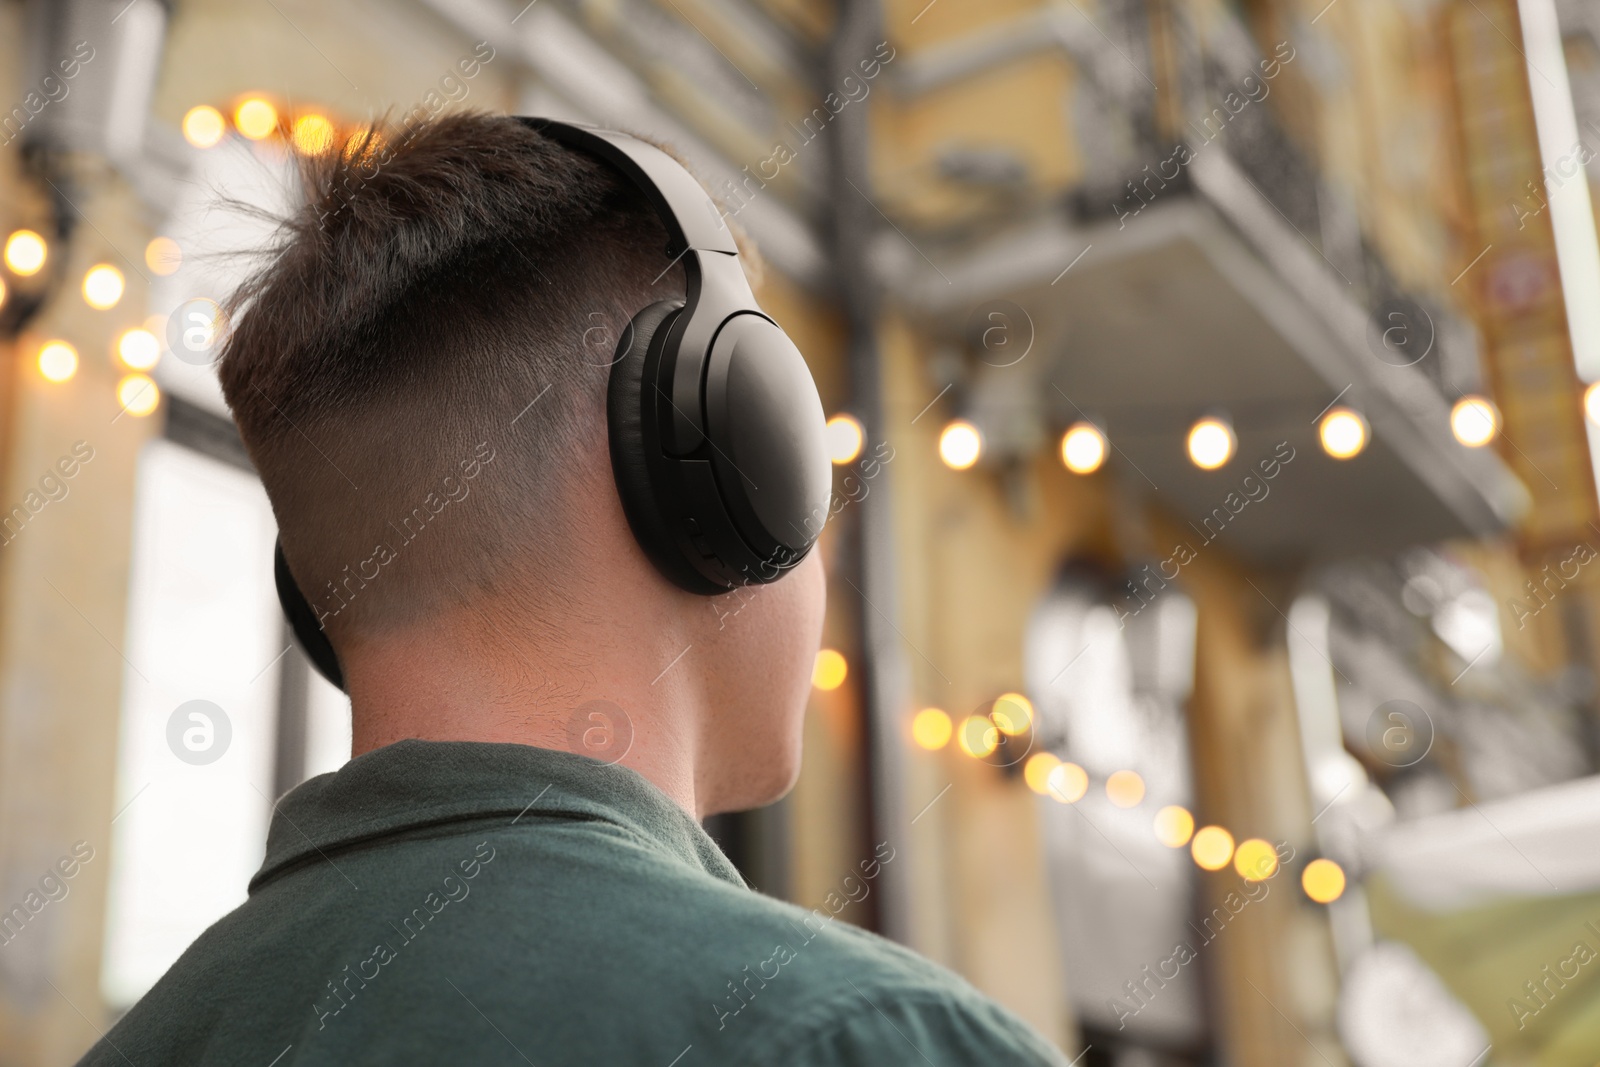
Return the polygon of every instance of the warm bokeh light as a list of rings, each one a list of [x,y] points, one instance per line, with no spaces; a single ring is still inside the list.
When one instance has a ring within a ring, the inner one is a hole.
[[[1252,838],[1240,843],[1234,853],[1233,861],[1235,869],[1240,876],[1248,881],[1263,881],[1273,876],[1278,871],[1279,863],[1276,851],[1270,843],[1262,839]]]
[[[1196,422],[1189,431],[1187,445],[1189,457],[1196,466],[1206,470],[1213,470],[1224,466],[1233,456],[1237,443],[1232,427],[1223,418],[1207,417]]]
[[[145,261],[150,270],[161,276],[170,276],[180,268],[182,263],[182,250],[175,240],[164,236],[157,236],[147,244],[144,255]]]
[[[921,709],[914,717],[911,726],[914,742],[924,749],[931,751],[942,749],[950,740],[954,727],[949,715],[941,709],[934,707]]]
[[[1584,392],[1583,403],[1586,416],[1592,422],[1600,426],[1600,381],[1589,385]]]
[[[860,421],[848,414],[837,414],[828,420],[826,427],[826,442],[831,461],[836,465],[843,465],[851,463],[860,455],[864,441],[864,433]]]
[[[1208,826],[1201,829],[1194,834],[1191,844],[1191,853],[1197,865],[1208,871],[1217,871],[1226,867],[1234,853],[1234,841],[1228,831],[1218,826]]]
[[[939,441],[939,455],[946,466],[954,470],[966,470],[976,464],[982,453],[982,438],[975,426],[964,420],[955,420],[948,424],[941,433]]]
[[[1322,447],[1329,456],[1341,460],[1355,457],[1365,449],[1369,438],[1369,430],[1366,420],[1359,413],[1345,407],[1335,407],[1320,420],[1319,435]]]
[[[1042,751],[1030,756],[1024,765],[1023,775],[1026,785],[1034,792],[1045,796],[1049,790],[1049,776],[1061,764],[1061,760],[1050,752]]]
[[[64,382],[73,377],[78,367],[78,354],[72,345],[64,341],[52,340],[42,345],[38,357],[38,366],[43,377],[52,382]]]
[[[267,100],[257,97],[251,97],[242,102],[235,111],[235,125],[244,136],[253,140],[262,140],[276,131],[278,124],[278,114],[276,108]]]
[[[986,716],[974,715],[967,718],[962,724],[959,732],[958,741],[960,748],[967,754],[976,758],[988,757],[998,747],[1000,736],[999,731]]]
[[[47,257],[47,246],[43,238],[37,233],[31,230],[21,229],[10,234],[4,247],[4,258],[6,266],[14,273],[21,276],[30,276],[38,272],[43,266]]]
[[[1001,732],[1009,736],[1018,736],[1028,731],[1031,727],[1034,716],[1033,706],[1026,696],[1013,692],[1008,692],[997,698],[992,706],[990,717]]]
[[[140,417],[150,414],[157,408],[160,398],[159,389],[154,381],[146,375],[138,373],[129,373],[118,382],[117,395],[119,404],[128,414]]]
[[[1089,782],[1087,772],[1079,765],[1069,762],[1064,762],[1051,770],[1047,777],[1047,784],[1050,796],[1064,803],[1075,803],[1086,794]]]
[[[102,263],[94,266],[86,273],[82,285],[82,290],[85,301],[95,309],[104,310],[114,307],[120,300],[124,292],[125,284],[121,271],[111,265]]]
[[[325,116],[314,112],[297,117],[292,125],[291,140],[296,150],[306,155],[318,155],[331,149],[335,142],[336,132],[333,123]]]
[[[1161,844],[1174,849],[1182,847],[1190,841],[1194,831],[1194,820],[1192,814],[1182,806],[1170,805],[1158,810],[1153,823],[1156,836]]]
[[[1097,427],[1087,422],[1079,422],[1070,427],[1063,435],[1060,446],[1060,453],[1063,463],[1069,471],[1079,474],[1089,474],[1099,469],[1104,463],[1107,453],[1107,439]]]
[[[116,347],[116,354],[121,363],[132,370],[147,371],[154,367],[159,360],[161,352],[160,341],[151,331],[141,328],[134,328],[125,331],[119,336]]]
[[[1323,904],[1331,903],[1341,897],[1346,887],[1346,875],[1338,863],[1325,858],[1319,858],[1310,862],[1302,872],[1301,881],[1302,887],[1308,898],[1315,902]]]
[[[0,279],[0,307],[3,307],[8,294],[8,289],[3,279]]]
[[[1452,431],[1458,442],[1469,447],[1482,447],[1493,439],[1499,429],[1499,415],[1493,404],[1484,398],[1476,396],[1466,396],[1457,401],[1452,409],[1450,418]]]
[[[345,139],[340,151],[343,158],[365,163],[383,153],[388,141],[380,132],[366,128],[358,128]]]
[[[185,115],[182,121],[182,129],[184,137],[192,146],[203,149],[216,145],[226,133],[226,120],[220,111],[210,105],[200,105],[190,109]]]
[[[1106,780],[1106,793],[1109,800],[1118,807],[1131,808],[1142,802],[1145,794],[1145,783],[1139,774],[1130,770],[1119,770],[1111,774]]]
[[[844,681],[848,672],[848,664],[844,656],[839,651],[824,648],[820,650],[815,657],[813,672],[813,684],[816,688],[826,691],[837,689]]]

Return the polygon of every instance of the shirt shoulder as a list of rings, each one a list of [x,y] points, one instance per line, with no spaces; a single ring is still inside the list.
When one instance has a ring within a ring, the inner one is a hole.
[[[826,915],[822,908],[809,911],[751,893],[742,921],[778,920],[773,929],[796,936],[776,938],[772,952],[741,972],[743,981],[730,984],[726,995],[713,1008],[719,1038],[725,1035],[742,1048],[741,1063],[851,1067],[895,1063],[1032,1065],[1066,1067],[1065,1056],[1029,1025],[947,969],[887,939]]]
[[[986,999],[953,997],[944,991],[903,992],[873,996],[856,989],[853,1000],[836,1001],[822,1017],[805,1021],[792,1033],[775,1040],[771,1057],[757,1063],[803,1067],[878,1067],[883,1064],[982,1065],[994,1067],[1069,1067],[1060,1051],[1016,1017]]]

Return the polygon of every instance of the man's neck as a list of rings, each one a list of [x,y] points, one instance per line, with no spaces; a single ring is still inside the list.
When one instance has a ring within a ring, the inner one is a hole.
[[[575,632],[564,635],[557,644],[508,650],[476,639],[449,636],[472,631],[435,624],[426,631],[412,630],[358,643],[344,656],[353,712],[353,756],[405,739],[510,743],[575,753],[633,769],[698,820],[702,813],[703,790],[696,778],[705,699],[694,680],[702,674],[690,668],[660,672],[659,664],[692,656],[687,638],[645,625],[629,628],[625,644]]]

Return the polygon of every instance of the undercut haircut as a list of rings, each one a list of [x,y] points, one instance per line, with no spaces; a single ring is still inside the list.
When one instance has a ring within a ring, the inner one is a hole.
[[[218,367],[223,393],[270,498],[291,571],[331,637],[372,634],[493,593],[532,591],[536,599],[572,597],[557,579],[578,537],[571,495],[611,491],[605,415],[606,384],[617,341],[633,314],[655,301],[682,298],[683,274],[666,255],[666,230],[641,193],[608,165],[557,143],[511,117],[458,112],[394,134],[375,124],[339,148],[304,161],[301,205],[281,224],[264,265],[229,299],[230,331]]]

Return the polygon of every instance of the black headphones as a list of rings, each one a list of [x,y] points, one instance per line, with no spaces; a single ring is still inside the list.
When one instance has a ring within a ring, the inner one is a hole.
[[[683,263],[686,300],[655,302],[636,313],[619,340],[607,387],[608,434],[614,478],[628,522],[641,547],[663,575],[684,590],[709,597],[742,585],[774,582],[809,553],[828,514],[832,479],[821,402],[809,369],[792,340],[758,307],[739,262],[737,246],[722,214],[694,177],[663,150],[626,134],[521,116],[517,118],[551,139],[609,163],[645,195],[668,231],[667,261]],[[343,675],[333,647],[288,567],[280,541],[275,549],[275,586],[284,612],[302,648],[323,677],[343,689]]]

